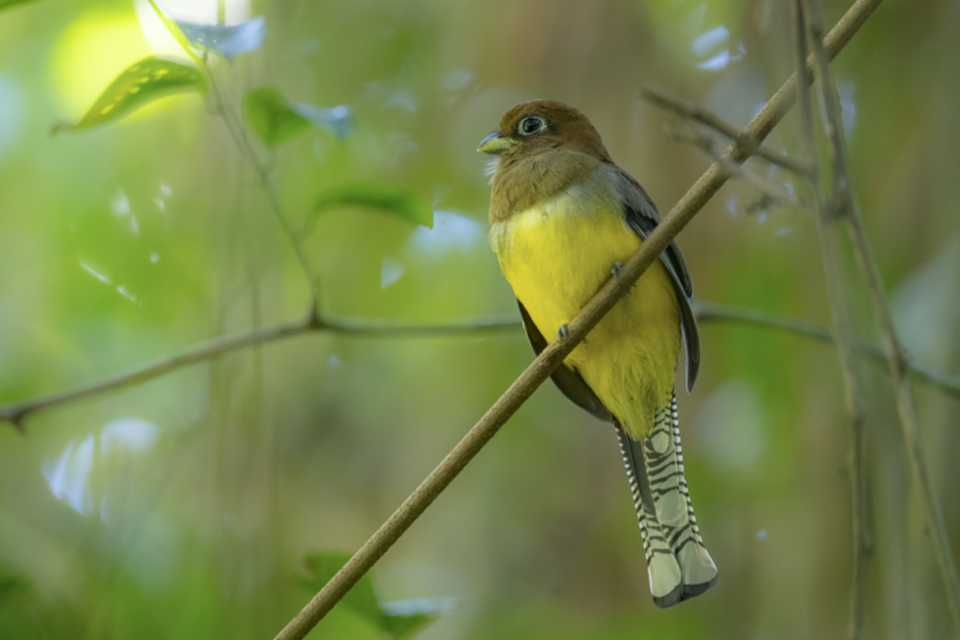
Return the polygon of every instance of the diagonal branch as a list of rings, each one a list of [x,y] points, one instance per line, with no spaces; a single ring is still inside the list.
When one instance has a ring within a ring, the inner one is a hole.
[[[568,335],[551,342],[420,485],[350,559],[344,566],[278,634],[275,640],[302,639],[405,532],[514,413],[562,362],[596,324],[626,293],[658,256],[725,183],[728,174],[719,163],[714,163],[680,200],[622,267],[618,279],[611,278],[568,325]],[[797,74],[793,74],[745,129],[743,135],[761,142],[792,106],[796,98]],[[826,45],[831,57],[836,55],[876,8],[882,0],[857,0],[827,37]],[[741,164],[750,153],[736,140],[722,155],[724,160]]]
[[[826,53],[819,44],[819,35],[822,31],[820,0],[804,0],[810,23],[810,33],[814,43],[813,51],[823,96],[833,163],[834,214],[845,221],[859,267],[865,277],[875,318],[879,329],[882,345],[887,357],[908,458],[913,476],[921,496],[924,515],[932,540],[934,554],[943,581],[948,607],[953,618],[956,633],[960,634],[960,580],[943,514],[932,483],[923,447],[907,373],[909,365],[907,356],[896,331],[879,268],[871,246],[866,236],[860,211],[853,197],[846,159],[843,126],[836,89],[832,80]]]

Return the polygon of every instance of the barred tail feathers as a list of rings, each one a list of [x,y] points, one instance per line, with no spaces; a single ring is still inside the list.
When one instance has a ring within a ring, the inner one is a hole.
[[[644,464],[644,457],[641,444],[629,438],[620,425],[615,423],[621,451],[638,517],[647,565],[650,588],[654,603],[657,607],[666,608],[680,602],[684,592],[681,569],[657,519],[656,510]]]
[[[643,439],[642,452],[657,519],[662,532],[678,561],[682,573],[683,591],[681,601],[702,594],[716,583],[718,576],[717,568],[703,544],[692,506],[685,477],[675,393],[671,391],[670,395],[657,410],[654,417],[654,428],[649,437]]]

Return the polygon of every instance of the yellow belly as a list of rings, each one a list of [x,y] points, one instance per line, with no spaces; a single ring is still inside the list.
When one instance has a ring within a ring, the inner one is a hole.
[[[607,279],[617,261],[623,262],[641,244],[641,239],[624,225],[619,202],[613,197],[596,199],[586,212],[580,199],[574,204],[563,201],[575,196],[563,196],[496,223],[491,230],[491,242],[498,256],[502,271],[545,339],[555,341],[560,326],[569,322]],[[680,340],[679,313],[670,275],[659,260],[638,280],[631,295],[621,300],[566,359],[565,365],[575,368],[632,437],[639,439],[652,431],[653,415],[672,391]]]

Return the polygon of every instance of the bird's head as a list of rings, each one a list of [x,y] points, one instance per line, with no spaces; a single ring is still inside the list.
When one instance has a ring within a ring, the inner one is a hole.
[[[581,152],[604,162],[612,162],[597,131],[583,114],[561,102],[549,100],[535,100],[516,105],[501,117],[499,129],[482,140],[477,150],[495,156],[500,163],[513,161],[549,150],[558,149]]]

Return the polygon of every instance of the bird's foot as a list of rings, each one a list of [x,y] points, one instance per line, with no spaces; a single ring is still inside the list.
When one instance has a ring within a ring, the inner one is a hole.
[[[612,271],[613,276],[615,280],[618,284],[623,284],[620,276],[623,266],[623,262],[617,261]],[[633,291],[632,287],[626,294],[628,297],[632,295]]]
[[[613,277],[619,285],[621,282],[620,273],[623,266],[623,262],[617,261],[612,271]]]
[[[567,324],[561,324],[558,330],[558,338],[565,341],[569,339],[569,332]]]

